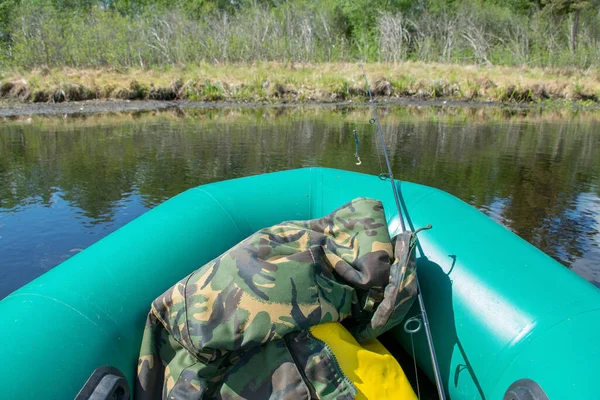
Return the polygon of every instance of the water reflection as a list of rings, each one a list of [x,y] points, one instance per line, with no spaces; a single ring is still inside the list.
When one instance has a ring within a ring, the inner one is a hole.
[[[599,287],[600,287],[600,199],[596,193],[589,192],[579,194],[575,208],[572,212],[574,214],[581,214],[589,224],[582,230],[585,234],[579,239],[582,243],[580,247],[582,252],[579,258],[571,259],[571,266],[574,271]]]
[[[184,112],[114,116],[96,116],[73,120],[39,118],[28,124],[16,120],[0,126],[0,298],[161,202],[188,188],[219,180],[278,170],[311,166],[325,166],[376,174],[380,172],[380,161],[366,110],[254,110],[188,110]],[[600,287],[599,211],[600,207],[600,135],[595,119],[551,118],[517,118],[500,113],[488,115],[479,111],[392,108],[382,110],[383,127],[396,177],[437,187],[462,198]],[[353,128],[359,133],[362,166],[355,166]]]

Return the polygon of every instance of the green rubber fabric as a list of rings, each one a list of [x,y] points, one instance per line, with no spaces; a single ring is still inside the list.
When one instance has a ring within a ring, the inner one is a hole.
[[[261,175],[210,184],[191,189],[158,206],[0,301],[0,322],[3,330],[0,398],[28,398],[63,399],[74,398],[94,370],[102,365],[120,368],[133,388],[144,323],[152,301],[182,278],[259,229],[287,220],[303,220],[321,217],[358,196],[382,200],[392,236],[398,232],[399,220],[389,182],[374,176],[322,168],[308,168]],[[408,226],[419,228],[431,223],[433,229],[419,232],[418,273],[446,393],[450,399],[502,399],[512,382],[525,378],[535,381],[551,399],[600,399],[600,388],[595,381],[600,374],[600,290],[466,203],[443,191],[414,183],[398,182]],[[432,377],[430,355],[423,331],[414,334],[417,363]],[[392,334],[410,352],[410,337],[399,325]],[[409,317],[419,311],[414,307]]]

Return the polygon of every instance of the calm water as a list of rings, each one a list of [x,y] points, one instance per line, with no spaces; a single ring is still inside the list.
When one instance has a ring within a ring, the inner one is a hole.
[[[80,251],[156,205],[191,187],[224,179],[305,166],[321,166],[375,173],[380,171],[376,148],[367,110],[294,110],[255,109],[251,110],[200,110],[172,111],[154,114],[76,118],[42,118],[5,122],[0,125],[0,298]],[[381,109],[383,125],[395,175],[399,178],[441,188],[467,201],[590,281],[600,287],[600,125],[597,117],[569,116],[512,116],[502,111],[426,108]],[[355,166],[353,128],[359,133],[362,166]]]

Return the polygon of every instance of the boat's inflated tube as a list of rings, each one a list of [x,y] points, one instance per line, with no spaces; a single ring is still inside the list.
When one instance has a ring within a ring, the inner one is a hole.
[[[389,184],[378,177],[337,170],[315,168],[281,172],[210,184],[189,190],[152,210],[0,301],[0,320],[3,331],[0,398],[34,398],[57,399],[75,398],[97,367],[112,366],[123,372],[130,385],[133,381],[145,318],[151,301],[184,276],[260,228],[291,219],[307,219],[323,216],[351,199],[362,196],[383,200],[391,229],[397,229],[398,221]],[[550,399],[600,398],[600,388],[595,381],[600,374],[600,291],[534,247],[467,204],[440,190],[403,181],[400,186],[410,225],[417,227],[433,224],[433,229],[420,233],[419,274],[446,391],[450,399],[499,399],[524,393],[516,382],[529,379]],[[417,362],[426,370],[431,370],[427,344],[422,332],[415,334]],[[410,339],[400,326],[394,334],[410,350]]]

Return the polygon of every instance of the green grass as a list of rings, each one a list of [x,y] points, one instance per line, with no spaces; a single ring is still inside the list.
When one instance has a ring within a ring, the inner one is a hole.
[[[361,101],[365,101],[364,82],[359,64],[347,63],[299,64],[293,66],[272,62],[261,62],[252,64],[207,64],[155,69],[93,69],[77,70],[69,68],[57,69],[37,69],[30,71],[5,71],[0,82],[0,97],[25,102],[77,101],[94,99],[163,100],[180,100],[252,102],[304,102]],[[398,64],[371,63],[365,66],[373,89],[386,88],[374,91],[381,97],[398,98],[409,97],[471,101],[489,101],[515,103],[544,103],[548,101],[566,100],[597,104],[600,100],[600,71],[595,69],[569,70],[516,67],[486,67],[466,65],[406,62]]]

